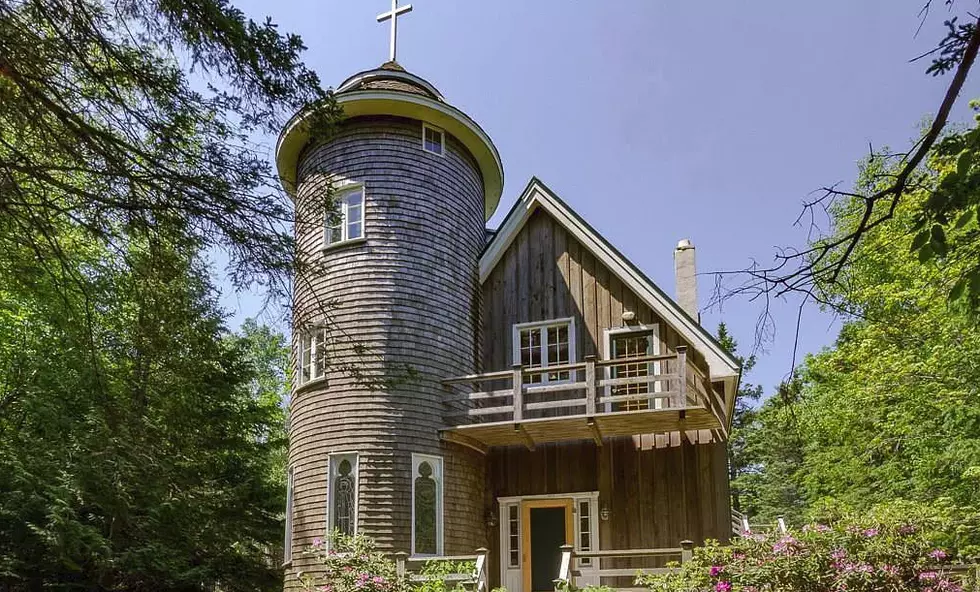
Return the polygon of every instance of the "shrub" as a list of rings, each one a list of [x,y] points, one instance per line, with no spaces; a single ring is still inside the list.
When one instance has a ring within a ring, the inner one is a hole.
[[[705,590],[716,592],[955,592],[975,589],[971,583],[958,581],[949,574],[950,550],[935,547],[924,534],[924,526],[907,521],[887,522],[867,518],[863,519],[843,519],[831,525],[812,525],[797,532],[784,533],[752,534],[737,539],[728,547],[712,542],[696,549],[693,559],[665,574],[647,574],[638,576],[637,583],[656,591]]]

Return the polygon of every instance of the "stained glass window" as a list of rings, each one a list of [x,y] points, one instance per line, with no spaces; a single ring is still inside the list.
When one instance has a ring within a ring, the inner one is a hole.
[[[423,455],[413,455],[413,554],[426,555],[436,555],[441,553],[442,501],[441,497],[442,459]]]
[[[335,530],[346,535],[353,535],[356,531],[357,489],[357,454],[337,454],[330,457],[331,473],[329,514],[330,526],[330,532]]]

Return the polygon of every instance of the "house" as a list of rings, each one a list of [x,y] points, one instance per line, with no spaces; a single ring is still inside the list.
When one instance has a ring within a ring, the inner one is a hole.
[[[431,84],[391,61],[378,68],[353,75],[335,93],[347,116],[338,133],[325,143],[312,143],[300,112],[279,137],[276,159],[281,179],[296,201],[296,244],[303,263],[297,272],[294,301],[295,383],[290,406],[289,482],[286,543],[287,589],[299,587],[294,574],[315,569],[301,551],[332,530],[370,535],[386,551],[425,556],[469,554],[481,546],[489,549],[491,585],[526,592],[552,589],[561,545],[572,544],[578,553],[677,547],[681,540],[728,539],[732,530],[725,442],[740,370],[737,362],[698,324],[693,245],[683,240],[675,251],[678,299],[669,297],[538,179],[532,179],[495,232],[484,228],[500,201],[504,174],[496,147],[479,125],[453,106]],[[601,557],[577,558],[583,581],[598,582]],[[337,211],[326,219],[317,207],[329,193]],[[627,558],[606,563],[632,570]]]

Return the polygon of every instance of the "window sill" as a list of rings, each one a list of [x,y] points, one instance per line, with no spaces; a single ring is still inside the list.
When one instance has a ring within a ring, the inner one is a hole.
[[[318,386],[324,386],[328,385],[328,377],[324,376],[313,379],[306,382],[301,385],[297,386],[293,393],[297,394],[309,390],[313,387]]]
[[[281,564],[280,569],[288,569],[292,567],[292,560],[288,560],[290,561],[286,561]]]
[[[321,250],[325,253],[343,249],[349,247],[359,246],[367,242],[367,237],[362,237],[358,238],[341,241],[324,246]]]

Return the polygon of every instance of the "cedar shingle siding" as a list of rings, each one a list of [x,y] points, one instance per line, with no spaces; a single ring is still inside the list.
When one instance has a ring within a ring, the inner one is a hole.
[[[328,377],[295,389],[290,406],[290,462],[294,469],[293,563],[287,571],[287,588],[296,588],[295,573],[313,568],[301,551],[326,533],[328,453],[359,452],[358,532],[372,536],[385,551],[410,551],[412,452],[440,455],[444,458],[445,553],[469,553],[486,543],[483,505],[484,457],[470,450],[439,442],[438,428],[442,427],[442,378],[474,372],[474,359],[480,358],[478,257],[485,242],[483,181],[472,158],[454,138],[447,134],[444,157],[422,151],[421,122],[398,118],[371,117],[348,120],[328,143],[307,149],[299,161],[297,248],[318,262],[295,280],[294,351],[302,327],[329,318]],[[304,220],[302,212],[324,192],[327,181],[354,181],[365,184],[365,241],[331,248],[319,255],[323,239],[323,219]],[[370,378],[399,375],[399,368],[411,367],[418,374],[385,390],[372,390],[339,367],[347,364],[355,365]],[[369,348],[363,355],[355,352],[357,344]]]

